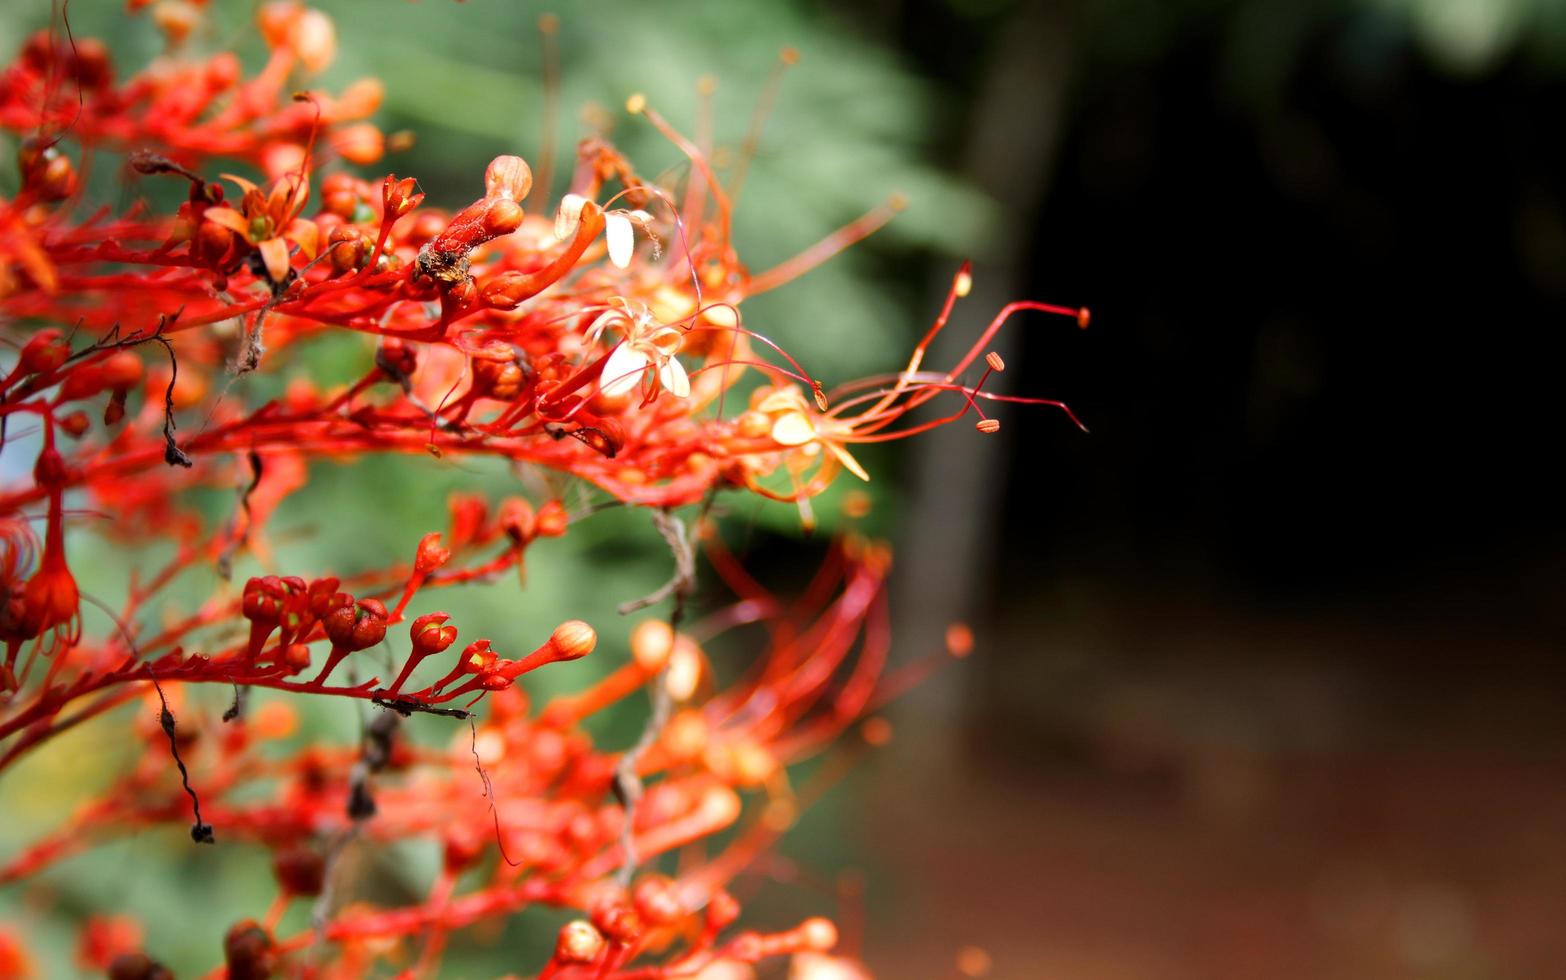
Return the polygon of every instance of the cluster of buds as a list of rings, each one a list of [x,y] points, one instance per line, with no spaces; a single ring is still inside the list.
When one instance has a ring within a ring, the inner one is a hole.
[[[536,903],[577,911],[550,952],[516,967],[545,977],[752,978],[758,961],[788,957],[801,977],[868,977],[823,918],[775,934],[735,929],[741,908],[728,887],[768,850],[841,764],[819,767],[823,777],[794,786],[785,775],[792,765],[827,752],[839,763],[888,740],[890,725],[875,712],[946,659],[944,650],[890,671],[884,597],[889,558],[883,545],[853,537],[840,540],[806,602],[784,603],[735,567],[720,538],[706,538],[709,564],[739,595],[678,632],[656,617],[637,623],[623,649],[597,652],[622,663],[591,686],[536,704],[510,680],[548,662],[576,659],[594,650],[598,637],[586,623],[564,622],[532,655],[508,661],[482,639],[459,649],[456,669],[418,693],[382,697],[383,704],[408,704],[442,689],[488,693],[490,712],[454,733],[446,751],[419,749],[383,726],[363,748],[289,744],[294,712],[287,699],[264,700],[241,725],[213,733],[199,725],[181,739],[184,761],[200,775],[203,810],[227,840],[270,851],[277,900],[238,918],[219,948],[231,976],[292,976],[320,957],[316,944],[324,940],[337,953],[327,977],[361,976],[416,951],[430,968],[449,933]],[[26,879],[77,853],[183,818],[158,732],[149,726],[144,756],[95,803],[0,867],[0,883]],[[359,825],[369,851],[399,840],[439,839],[444,860],[421,898],[401,908],[374,907],[344,895],[319,930],[280,931],[289,907],[319,902],[336,856],[330,843]],[[641,690],[664,685],[675,707],[636,766],[648,789],[633,809],[615,788],[619,749],[596,744],[589,721]],[[161,965],[136,928],[90,923],[94,961],[114,976],[154,976]],[[755,623],[774,638],[738,681],[718,687],[707,665],[722,634]],[[412,620],[410,666],[458,650],[458,629],[438,611]],[[615,878],[629,847],[644,864],[676,849],[686,856],[674,874],[648,870],[623,883]],[[377,772],[372,819],[354,809],[354,774],[373,758]],[[217,680],[205,667],[160,661],[156,669],[172,683]],[[681,671],[697,672],[703,683],[679,679]]]
[[[633,630],[626,659],[595,685],[531,709],[524,675],[592,653],[598,633],[575,619],[523,640],[461,637],[452,616],[423,605],[433,591],[522,575],[531,544],[566,534],[576,518],[560,499],[453,497],[450,527],[420,539],[411,561],[350,574],[282,567],[271,550],[269,520],[309,480],[311,463],[392,454],[490,458],[539,467],[603,499],[667,512],[730,491],[795,503],[808,526],[810,502],[841,474],[871,479],[853,451],[973,416],[981,434],[1000,428],[980,403],[1063,404],[984,390],[1004,362],[987,347],[1009,319],[1027,310],[1065,316],[1086,327],[1087,311],[1030,302],[1006,306],[948,369],[926,369],[924,353],[972,282],[966,265],[955,275],[941,311],[900,372],[827,386],[744,320],[741,307],[875,231],[898,208],[883,205],[776,268],[752,273],[733,248],[729,194],[700,147],[637,95],[625,107],[689,157],[689,177],[647,180],[601,135],[582,140],[566,194],[513,153],[490,161],[479,197],[453,213],[427,206],[414,177],[360,173],[396,142],[373,124],[382,84],[363,79],[334,94],[305,86],[335,55],[336,33],[327,15],[291,0],[260,5],[254,30],[268,57],[248,76],[236,51],[207,50],[201,0],[132,0],[168,42],[165,54],[141,72],[122,73],[101,42],[54,30],[32,35],[0,77],[0,129],[17,137],[19,186],[0,202],[0,317],[13,358],[0,367],[0,449],[30,454],[0,489],[0,772],[65,730],[152,697],[158,724],[144,728],[148,757],[110,795],[0,871],[14,881],[106,838],[177,819],[188,794],[201,840],[212,830],[273,850],[281,896],[271,913],[233,926],[221,948],[230,978],[299,972],[313,936],[276,934],[287,902],[322,896],[328,834],[363,826],[367,841],[441,838],[446,866],[424,901],[403,909],[335,908],[320,932],[338,954],[327,975],[360,976],[399,943],[421,941],[425,965],[438,960],[446,932],[538,902],[578,910],[543,969],[551,977],[745,977],[755,961],[779,955],[857,975],[820,919],[778,934],[728,933],[739,910],[725,886],[785,828],[798,804],[786,767],[824,750],[921,671],[887,675],[883,548],[853,540],[833,562],[841,594],[808,610],[766,597],[713,537],[708,556],[741,600],[689,633],[652,619]],[[259,752],[290,727],[285,700],[242,711],[241,689],[371,702],[383,719],[430,714],[473,719],[472,742],[429,758],[372,724],[361,751]],[[114,595],[88,600],[67,559],[82,513],[107,515],[102,532],[127,552],[170,541],[174,554]],[[293,373],[277,398],[253,399],[246,375],[278,373],[307,341],[328,334],[364,339],[353,381],[332,387]],[[88,162],[121,158],[131,185],[167,181],[183,191],[176,207],[84,208]],[[730,627],[761,620],[774,625],[764,667],[723,689],[702,642]],[[582,722],[644,689],[665,707],[637,751],[599,749]],[[207,683],[236,690],[221,738],[175,722],[182,691]],[[657,854],[706,842],[740,824],[736,837],[672,879],[615,880]],[[116,978],[166,976],[151,950],[101,951],[92,962]],[[194,612],[175,610],[170,583],[199,568],[217,584]],[[242,488],[233,516],[215,523],[190,491]],[[458,787],[476,764],[491,806],[475,818]],[[84,601],[108,611],[114,628],[84,636]],[[488,883],[459,896],[457,876],[489,860]],[[253,561],[266,573],[230,584],[235,561]],[[884,742],[884,721],[863,739]]]

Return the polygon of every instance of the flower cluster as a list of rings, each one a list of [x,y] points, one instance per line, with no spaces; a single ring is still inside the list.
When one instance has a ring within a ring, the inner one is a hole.
[[[98,840],[191,816],[197,841],[219,832],[273,851],[280,902],[262,921],[237,924],[222,944],[228,977],[353,976],[418,940],[416,971],[433,971],[448,931],[536,903],[577,908],[542,976],[742,978],[757,959],[785,954],[850,977],[859,967],[829,956],[836,932],[822,919],[778,935],[729,930],[739,908],[724,886],[787,825],[798,799],[783,774],[788,763],[822,750],[909,679],[885,673],[884,548],[849,537],[804,603],[785,604],[759,589],[699,517],[707,557],[740,599],[687,631],[676,630],[695,561],[675,509],[733,490],[806,505],[844,470],[869,480],[851,447],[901,438],[975,414],[978,432],[996,431],[980,400],[1059,404],[992,394],[983,384],[1005,365],[992,353],[977,381],[966,375],[1013,313],[1037,309],[1087,322],[1087,312],[1033,303],[1008,305],[949,371],[923,370],[923,353],[969,285],[966,266],[954,279],[942,312],[901,372],[828,388],[742,318],[741,307],[875,230],[891,213],[879,208],[778,268],[752,274],[733,249],[729,198],[703,147],[679,133],[638,95],[626,104],[689,158],[685,182],[648,181],[603,137],[580,142],[569,191],[556,202],[520,156],[495,157],[473,202],[452,213],[426,206],[413,177],[358,175],[399,141],[368,122],[382,98],[380,82],[363,80],[336,94],[294,86],[332,60],[336,36],[326,15],[289,1],[261,5],[255,31],[271,54],[252,78],[232,52],[197,53],[200,2],[135,2],[167,37],[170,53],[123,79],[101,43],[53,30],[33,36],[0,78],[0,128],[18,137],[20,187],[0,204],[0,318],[15,358],[0,374],[0,451],[33,454],[26,476],[0,487],[0,770],[67,728],[148,699],[159,722],[143,731],[147,757],[101,803],[5,866],[0,878],[17,881]],[[570,620],[519,642],[468,637],[445,611],[412,612],[438,590],[520,571],[531,542],[566,534],[574,519],[561,500],[453,498],[450,526],[419,539],[411,560],[346,578],[302,568],[227,582],[240,556],[274,569],[267,520],[307,480],[311,461],[424,453],[492,457],[576,477],[617,501],[652,509],[677,555],[673,622],[648,621],[633,634],[629,661],[594,687],[532,710],[519,679],[540,667],[589,655],[598,641],[591,625]],[[386,841],[437,835],[445,841],[445,869],[422,902],[397,910],[326,902],[333,854],[349,836]],[[173,558],[141,573],[105,611],[113,628],[89,636],[65,540],[79,509],[113,516],[110,533],[128,549],[173,540]],[[363,749],[313,747],[282,759],[257,748],[290,727],[286,701],[246,718],[240,692],[254,687],[376,704]],[[249,404],[244,376],[269,374],[328,332],[367,338],[357,380],[332,388],[296,375],[279,397]],[[768,625],[772,646],[741,681],[719,689],[697,641],[746,622]],[[581,720],[644,688],[657,709],[641,745],[620,753],[598,748],[580,729]],[[177,207],[87,210],[87,172],[107,164],[149,191],[178,188]],[[126,929],[98,928],[87,961],[119,978],[167,975]],[[174,720],[187,684],[231,684],[236,697],[219,736]],[[421,753],[395,737],[401,718],[431,714],[472,721],[450,753]],[[678,877],[635,876],[639,860],[701,842],[739,823],[749,828]],[[219,571],[219,587],[195,611],[174,616],[164,603],[171,582],[202,567]],[[189,501],[189,490],[241,487],[240,508],[216,528]],[[288,900],[316,896],[320,928],[291,938],[274,932]],[[401,651],[394,673],[361,681],[342,664],[371,647]],[[490,807],[475,816],[453,786],[481,777]],[[458,895],[458,876],[488,860],[485,884]],[[953,410],[921,420],[911,414],[939,397]],[[0,959],[25,955],[0,934]],[[241,790],[271,785],[263,803]]]

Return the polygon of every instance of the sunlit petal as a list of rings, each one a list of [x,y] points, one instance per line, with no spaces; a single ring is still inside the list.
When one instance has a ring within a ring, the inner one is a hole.
[[[804,445],[815,440],[818,437],[814,427],[806,415],[800,412],[791,412],[781,416],[774,422],[771,432],[772,439],[781,445],[790,446]]]
[[[611,353],[604,366],[600,381],[600,388],[605,395],[613,397],[630,392],[637,386],[650,362],[647,355],[623,342]]]
[[[319,228],[314,222],[303,219],[296,219],[289,224],[285,234],[287,238],[297,243],[306,259],[314,259],[319,251]]]
[[[842,464],[845,468],[866,482],[870,480],[869,474],[847,450],[835,442],[826,441],[824,444]]]
[[[629,218],[620,213],[611,213],[605,217],[605,232],[609,257],[614,266],[624,269],[629,266],[634,250],[634,228]]]
[[[290,263],[287,243],[280,237],[273,237],[261,242],[257,245],[266,267],[269,276],[274,283],[283,283],[289,271]]]
[[[688,376],[684,368],[676,358],[668,357],[659,368],[659,376],[660,382],[665,389],[678,397],[684,398],[690,395],[690,386]]]
[[[803,399],[798,390],[792,386],[782,386],[771,390],[756,406],[757,410],[767,414],[772,414],[783,411],[797,411],[804,406]]]
[[[555,236],[562,241],[574,235],[580,222],[580,217],[587,202],[585,197],[575,194],[566,194],[561,201],[555,219]]]
[[[250,223],[238,212],[231,208],[225,207],[208,207],[203,213],[204,219],[226,228],[245,238],[249,238]]]

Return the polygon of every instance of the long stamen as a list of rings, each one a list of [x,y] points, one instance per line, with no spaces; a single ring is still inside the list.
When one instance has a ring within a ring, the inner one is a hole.
[[[731,235],[731,202],[711,169],[707,159],[698,147],[672,127],[659,113],[647,104],[644,96],[636,94],[627,101],[627,111],[642,115],[666,138],[684,153],[702,175],[718,209],[721,247],[726,250],[729,246]]]
[[[799,51],[792,47],[784,47],[775,62],[760,93],[730,181],[730,200],[736,206],[743,188],[749,165],[756,155],[761,135],[776,99],[785,71],[799,62]]]
[[[805,274],[845,249],[863,240],[884,226],[898,213],[906,207],[906,200],[901,194],[894,194],[885,202],[796,255],[763,272],[753,276],[745,283],[744,291],[747,299],[783,285]]]
[[[544,66],[544,102],[537,170],[534,175],[534,183],[526,203],[527,210],[536,213],[549,198],[555,160],[561,85],[558,38],[559,17],[552,13],[544,13],[538,18],[537,27],[540,35]]]

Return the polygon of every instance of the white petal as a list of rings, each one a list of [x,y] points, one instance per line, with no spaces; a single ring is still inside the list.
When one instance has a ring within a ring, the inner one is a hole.
[[[804,402],[797,389],[792,386],[785,386],[773,389],[764,396],[755,406],[757,410],[767,414],[785,411],[797,411],[803,406]]]
[[[806,416],[799,412],[790,412],[778,418],[772,427],[771,436],[774,441],[784,446],[799,446],[813,441],[818,437],[814,427]]]
[[[622,342],[610,355],[604,366],[600,379],[600,389],[606,396],[615,396],[632,391],[640,381],[649,363],[649,359],[645,354]]]
[[[603,313],[595,319],[588,329],[585,336],[588,343],[594,343],[598,341],[606,330],[611,327],[619,327],[623,330],[630,322],[623,312],[616,310],[610,310]]]
[[[610,260],[617,267],[623,269],[629,266],[634,250],[634,230],[630,219],[622,213],[610,213],[605,220],[605,232]]]
[[[659,376],[660,382],[665,389],[678,397],[684,398],[690,395],[690,386],[687,373],[678,360],[671,356],[666,359],[659,370]]]
[[[564,240],[573,236],[579,224],[580,216],[587,202],[585,197],[575,194],[567,194],[561,200],[555,220],[555,235],[557,239]]]
[[[827,447],[848,470],[866,482],[870,482],[870,476],[858,462],[847,450],[833,442],[825,442]]]

